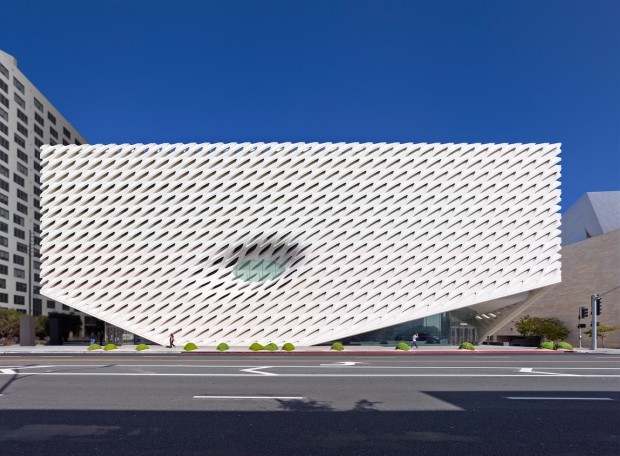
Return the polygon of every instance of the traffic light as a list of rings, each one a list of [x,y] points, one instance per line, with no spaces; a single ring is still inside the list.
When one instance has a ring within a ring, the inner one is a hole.
[[[602,298],[601,296],[597,296],[595,297],[596,311],[596,315],[600,315],[602,312]]]
[[[588,317],[589,313],[588,308],[586,307],[581,307],[580,310],[581,311],[580,318],[584,319]]]
[[[582,324],[578,324],[577,327],[580,328],[586,328],[586,324],[584,323],[580,323]]]

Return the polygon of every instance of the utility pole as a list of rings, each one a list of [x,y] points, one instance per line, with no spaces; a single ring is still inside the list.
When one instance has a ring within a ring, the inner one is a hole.
[[[582,342],[581,323],[581,318],[582,308],[580,308],[578,315],[578,320],[579,338],[579,347],[581,350],[582,346]]]
[[[591,349],[596,351],[597,347],[597,327],[598,323],[596,317],[602,313],[602,297],[620,288],[620,285],[617,286],[603,293],[599,294],[595,294],[591,295],[591,302],[592,322],[591,324],[592,328],[592,332],[591,336],[592,338]]]
[[[32,279],[32,251],[33,247],[32,230],[29,230],[28,253],[28,315],[33,316],[33,300]]]
[[[580,307],[578,315],[578,319],[579,339],[579,347],[581,350],[582,346],[582,330],[586,325],[585,323],[581,323],[582,318],[583,319],[585,320],[588,316],[588,308],[586,307]]]
[[[592,294],[591,297],[591,303],[592,325],[592,332],[591,336],[592,340],[591,345],[591,350],[597,350],[597,303],[599,298],[598,294]]]

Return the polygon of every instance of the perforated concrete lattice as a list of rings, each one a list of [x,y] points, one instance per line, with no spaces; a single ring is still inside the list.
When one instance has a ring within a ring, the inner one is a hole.
[[[48,146],[42,147],[42,274],[44,295],[163,345],[172,330],[178,343],[249,345],[254,341],[309,345],[316,344],[543,287],[560,281],[559,144],[218,143],[214,144],[180,144]]]

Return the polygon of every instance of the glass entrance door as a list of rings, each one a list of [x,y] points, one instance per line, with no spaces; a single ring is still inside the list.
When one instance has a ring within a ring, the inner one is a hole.
[[[469,326],[453,326],[451,329],[451,345],[459,345],[464,342],[477,343],[477,332],[475,327]]]

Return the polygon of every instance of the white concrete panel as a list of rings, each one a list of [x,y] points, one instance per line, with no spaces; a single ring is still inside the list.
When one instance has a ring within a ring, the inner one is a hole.
[[[179,344],[191,340],[199,345],[267,343],[316,344],[543,287],[560,281],[559,148],[558,144],[269,143],[179,144],[54,146],[43,148],[43,291],[46,295],[164,345],[171,330]],[[268,281],[251,274],[261,260],[272,262],[263,272]]]

